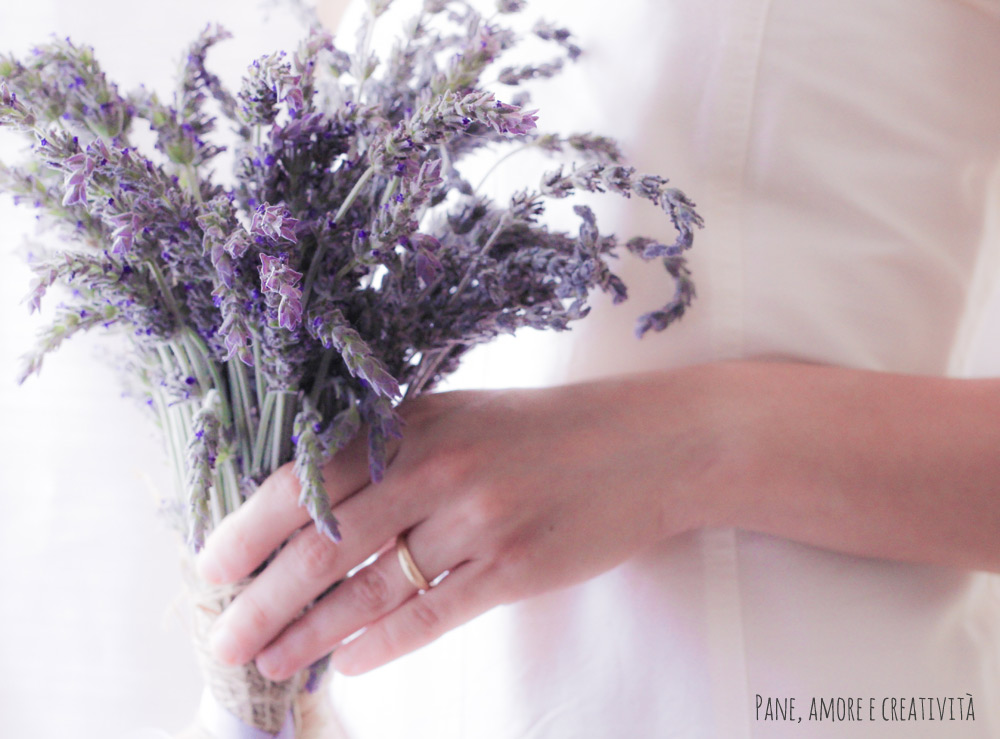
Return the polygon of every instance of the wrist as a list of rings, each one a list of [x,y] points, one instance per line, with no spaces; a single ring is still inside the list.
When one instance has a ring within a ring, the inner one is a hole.
[[[749,456],[753,450],[747,430],[753,427],[751,417],[755,414],[752,383],[743,378],[745,368],[742,362],[717,362],[690,366],[643,376],[634,407],[641,423],[647,424],[657,441],[656,457],[650,466],[653,498],[658,511],[660,539],[664,539],[697,529],[737,525],[747,488],[744,476],[751,466]]]

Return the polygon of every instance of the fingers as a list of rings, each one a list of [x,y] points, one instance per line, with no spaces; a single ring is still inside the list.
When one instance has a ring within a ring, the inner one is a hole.
[[[291,465],[285,465],[268,477],[256,492],[235,512],[225,517],[208,538],[196,561],[198,574],[205,581],[214,584],[234,582],[250,574],[288,537],[289,533],[303,526],[309,519],[308,511],[298,505],[299,484]]]
[[[297,533],[269,564],[230,605],[214,625],[210,646],[217,659],[227,664],[245,664],[301,613],[302,609],[331,585],[369,557],[385,541],[407,524],[396,516],[407,515],[400,509],[387,507],[378,489],[372,488],[363,495],[352,496],[337,507],[337,515],[352,535],[335,544],[312,526],[307,526]]]
[[[309,514],[298,502],[301,489],[293,465],[289,463],[281,467],[266,479],[255,493],[236,511],[225,518],[210,536],[197,559],[197,573],[207,582],[215,584],[234,582],[250,574],[295,531],[309,522]],[[327,464],[324,470],[324,481],[333,506],[367,484],[369,477],[366,455],[367,449],[363,439],[356,438]]]
[[[425,593],[413,596],[369,627],[362,635],[338,648],[333,655],[331,666],[338,671],[350,675],[357,675],[385,664],[430,643],[448,631],[470,620],[496,605],[485,582],[486,565],[477,561],[464,564],[454,569],[436,586]]]
[[[274,680],[285,679],[328,653],[346,638],[393,610],[414,594],[415,588],[405,576],[394,544],[381,553],[377,559],[351,576],[290,627],[258,656],[257,664],[262,673]],[[410,551],[421,573],[431,581],[455,563],[457,556],[441,528],[429,521],[414,528],[407,537]]]

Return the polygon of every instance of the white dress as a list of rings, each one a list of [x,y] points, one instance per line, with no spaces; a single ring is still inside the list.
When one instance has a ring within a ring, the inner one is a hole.
[[[580,31],[587,58],[540,98],[541,122],[617,135],[639,169],[667,174],[696,200],[706,222],[691,257],[699,299],[680,325],[637,343],[630,330],[637,314],[654,306],[669,284],[657,270],[630,261],[622,266],[633,297],[620,308],[602,304],[571,334],[506,343],[543,382],[562,382],[726,358],[770,358],[933,375],[956,374],[985,294],[1000,236],[986,203],[1000,203],[1000,2],[966,0],[552,0],[528,5]],[[994,575],[848,556],[746,531],[706,530],[672,539],[588,582],[492,611],[414,654],[363,677],[335,679],[334,697],[353,738],[536,739],[819,737],[1000,737],[1000,588]],[[619,232],[658,233],[665,227],[653,209],[634,206],[601,212],[601,225]],[[810,721],[811,698],[822,699],[861,699],[860,722]],[[756,696],[795,700],[794,722],[768,720]],[[970,696],[975,720],[960,720],[959,697],[967,714]],[[539,351],[551,360],[538,370]]]

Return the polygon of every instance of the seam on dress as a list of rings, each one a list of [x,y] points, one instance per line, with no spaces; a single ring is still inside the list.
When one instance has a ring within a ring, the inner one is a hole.
[[[715,263],[720,273],[721,297],[725,307],[715,325],[714,347],[718,357],[744,357],[746,342],[744,319],[745,301],[744,222],[745,188],[765,36],[772,0],[759,0],[755,3],[737,4],[734,8],[737,36],[725,70],[728,97],[721,106],[723,114],[719,132],[722,156],[717,189],[720,212],[728,212],[729,233],[718,243],[726,243],[726,255]],[[737,533],[733,528],[705,531],[707,624],[717,734],[735,739],[750,739],[752,735],[746,643],[744,630]]]

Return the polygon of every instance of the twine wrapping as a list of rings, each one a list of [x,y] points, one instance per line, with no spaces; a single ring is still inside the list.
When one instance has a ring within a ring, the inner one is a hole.
[[[248,725],[217,703],[209,689],[204,690],[198,716],[199,724],[213,737],[217,739],[296,739],[295,721],[292,711],[288,712],[283,727],[277,735]]]
[[[282,739],[289,735],[295,739],[346,739],[347,734],[334,712],[329,698],[326,674],[307,692],[305,688],[310,676],[308,668],[287,681],[274,682],[261,675],[252,661],[246,665],[234,667],[218,664],[208,649],[208,638],[212,625],[222,612],[251,581],[247,579],[231,585],[210,586],[197,577],[190,557],[186,552],[182,557],[182,569],[190,601],[191,633],[199,664],[210,699],[203,699],[197,722],[180,735],[178,739],[246,739],[259,736],[251,731],[255,729]],[[236,723],[213,720],[221,710],[230,714]],[[291,735],[287,724],[289,714],[292,718]]]
[[[213,658],[208,648],[208,638],[212,625],[221,613],[251,581],[247,579],[231,585],[210,586],[199,580],[193,573],[190,564],[186,567],[188,583],[193,602],[193,638],[198,660],[206,685],[216,703],[246,725],[274,735],[282,731],[295,700],[303,685],[304,675],[299,675],[282,682],[271,681],[261,674],[253,661],[241,666],[223,665]]]

